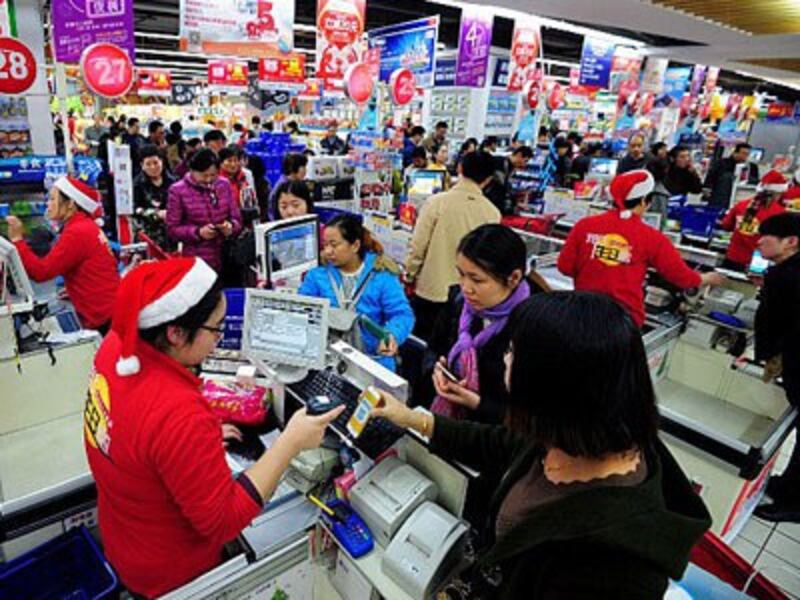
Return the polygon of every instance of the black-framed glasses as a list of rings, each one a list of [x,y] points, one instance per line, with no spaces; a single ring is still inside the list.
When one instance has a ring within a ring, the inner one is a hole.
[[[224,327],[215,327],[204,325],[200,325],[199,328],[213,333],[219,337],[223,337],[225,331]]]

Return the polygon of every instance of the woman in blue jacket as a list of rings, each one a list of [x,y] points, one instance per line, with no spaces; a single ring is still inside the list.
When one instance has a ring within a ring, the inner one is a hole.
[[[414,324],[414,315],[399,280],[397,266],[383,252],[381,245],[373,239],[357,217],[349,215],[335,217],[325,228],[322,256],[326,264],[309,272],[299,290],[300,294],[330,299],[332,310],[331,325],[335,328],[338,320],[340,330],[347,327],[348,319],[352,320],[352,326],[344,337],[359,349],[392,371],[396,368],[395,358],[399,348],[410,334]],[[368,319],[386,331],[387,335],[383,340],[376,337],[375,330],[364,323]]]

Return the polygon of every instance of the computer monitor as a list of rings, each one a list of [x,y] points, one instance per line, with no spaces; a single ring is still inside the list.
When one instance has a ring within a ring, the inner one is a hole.
[[[35,296],[31,283],[15,245],[0,236],[0,314],[7,314],[7,307],[11,308],[11,313],[22,312],[32,310]]]
[[[753,255],[748,270],[749,273],[757,275],[763,275],[772,264],[772,262],[762,256],[759,250],[756,250]]]
[[[662,229],[661,228],[662,220],[662,215],[657,213],[644,213],[642,216],[642,221],[646,224],[658,230]]]
[[[603,157],[595,157],[590,160],[589,175],[608,177],[614,177],[616,173],[619,160],[616,159]]]
[[[317,215],[310,215],[256,225],[254,231],[256,242],[256,253],[261,276],[269,283],[301,275],[319,264],[319,224]]]
[[[765,149],[761,147],[754,147],[750,149],[749,159],[751,162],[760,163],[764,159]]]
[[[281,382],[288,383],[302,379],[309,369],[324,369],[329,327],[329,300],[268,290],[246,289],[244,317],[242,328],[242,350],[244,355],[258,366],[265,366],[274,371]]]
[[[409,175],[407,181],[407,195],[410,200],[424,200],[428,197],[444,190],[445,176],[445,171],[439,170],[424,169],[412,171]]]

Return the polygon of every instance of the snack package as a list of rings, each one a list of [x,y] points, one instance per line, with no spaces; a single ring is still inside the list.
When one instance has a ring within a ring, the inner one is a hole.
[[[247,387],[235,382],[223,382],[211,380],[205,380],[201,388],[201,393],[213,411],[223,422],[244,425],[259,425],[265,421],[267,414],[267,409],[264,401],[267,389],[261,386]]]

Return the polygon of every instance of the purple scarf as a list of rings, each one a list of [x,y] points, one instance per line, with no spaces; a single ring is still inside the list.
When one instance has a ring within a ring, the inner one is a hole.
[[[527,282],[523,280],[506,300],[495,306],[478,312],[465,300],[460,317],[458,339],[448,354],[448,363],[453,366],[458,356],[466,350],[473,349],[477,350],[489,341],[504,328],[511,313],[515,307],[530,297],[530,290]],[[475,317],[490,320],[490,324],[481,330],[479,334],[473,338],[470,329]]]
[[[448,356],[448,364],[453,372],[464,381],[465,388],[478,393],[480,389],[477,349],[484,345],[504,328],[513,309],[530,296],[530,290],[527,282],[523,280],[505,301],[487,310],[475,311],[465,299],[459,322],[459,336]],[[467,413],[465,407],[437,395],[431,406],[432,412],[456,419],[464,419]],[[491,323],[473,338],[470,332],[473,318],[489,319]]]

